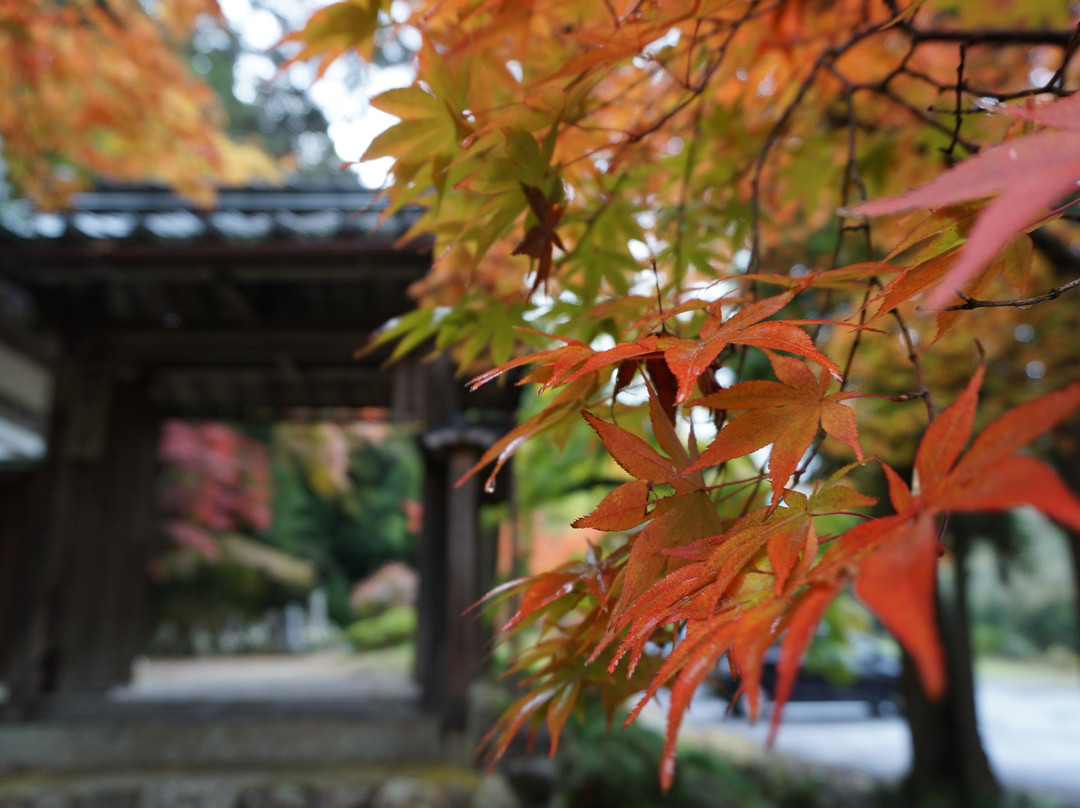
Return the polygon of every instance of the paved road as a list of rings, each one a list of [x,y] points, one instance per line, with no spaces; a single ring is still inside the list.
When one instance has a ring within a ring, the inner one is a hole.
[[[1080,808],[1080,683],[1063,678],[1052,683],[1030,683],[981,677],[976,689],[981,735],[995,771],[1006,787],[1051,793],[1075,808]],[[785,708],[785,719],[777,738],[776,751],[802,760],[854,769],[890,779],[905,774],[910,762],[910,738],[906,723],[900,718],[885,719],[871,718],[865,706],[857,703],[792,703]],[[684,723],[686,740],[724,749],[729,754],[760,754],[768,731],[767,720],[751,727],[745,719],[725,718],[726,702],[704,696],[694,701]],[[649,710],[647,721],[663,722],[662,705]]]

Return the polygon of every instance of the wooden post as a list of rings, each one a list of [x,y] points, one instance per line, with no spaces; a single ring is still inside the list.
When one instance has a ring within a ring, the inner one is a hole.
[[[452,447],[448,460],[448,504],[446,526],[446,564],[447,584],[445,622],[447,654],[444,712],[444,720],[449,727],[460,728],[465,726],[468,710],[468,691],[470,685],[482,670],[484,653],[480,629],[475,611],[469,611],[483,595],[481,568],[482,555],[479,522],[480,488],[476,475],[459,485],[455,484],[475,465],[480,453],[475,447],[466,444]]]
[[[425,459],[425,522],[420,557],[420,610],[417,639],[417,673],[424,690],[424,704],[442,716],[445,729],[463,729],[468,715],[468,690],[485,665],[484,634],[471,607],[482,598],[494,572],[485,568],[494,561],[494,553],[483,544],[492,538],[480,535],[479,512],[482,496],[480,476],[474,476],[458,484],[484,451],[500,435],[497,430],[474,424],[450,424],[429,431],[420,437]]]
[[[117,383],[107,371],[71,361],[64,365],[59,376],[47,465],[42,474],[41,523],[21,539],[30,548],[23,552],[10,620],[12,630],[7,650],[8,718],[30,716],[44,697],[59,694],[102,694],[110,687],[127,682],[140,636],[148,545],[153,535],[153,484],[158,422],[143,386],[135,382]]]
[[[23,573],[27,568],[28,558],[32,557],[35,547],[26,538],[39,534],[43,520],[43,473],[39,470],[15,473],[0,479],[0,678],[6,676],[12,659],[13,641],[18,632],[19,619],[22,615],[19,608],[20,601],[28,595]]]
[[[100,691],[129,682],[131,663],[137,652],[141,634],[149,547],[156,529],[154,517],[154,481],[159,423],[147,398],[135,383],[115,385],[100,451],[79,465],[73,493],[77,498],[77,524],[67,526],[70,536],[58,601],[58,634],[59,664],[56,685],[59,691]]]
[[[424,463],[423,520],[418,551],[419,586],[415,660],[415,677],[421,688],[421,702],[424,709],[432,714],[441,712],[446,669],[446,650],[443,617],[446,599],[447,563],[446,543],[444,533],[447,520],[447,475],[446,464],[438,454],[424,447],[421,441],[421,449]]]

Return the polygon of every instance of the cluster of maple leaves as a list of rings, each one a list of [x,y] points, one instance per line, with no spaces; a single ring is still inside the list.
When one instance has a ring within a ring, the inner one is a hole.
[[[224,132],[224,118],[216,91],[193,74],[182,51],[198,17],[209,16],[222,20],[216,0],[172,0],[160,3],[142,3],[137,0],[0,0],[0,132],[9,181],[41,207],[64,206],[71,193],[94,179],[162,182],[206,205],[212,202],[218,186],[278,177],[280,171],[271,158],[256,148],[230,140]]]
[[[1079,383],[1020,404],[971,437],[986,366],[981,359],[949,408],[938,411],[921,369],[964,320],[963,308],[1040,302],[1016,297],[1048,276],[1025,231],[1059,219],[1080,176],[1080,126],[1075,21],[1061,3],[871,2],[688,0],[674,2],[445,0],[416,6],[408,20],[394,22],[377,0],[347,0],[325,8],[296,38],[305,58],[371,48],[376,31],[412,26],[424,37],[415,84],[377,97],[372,104],[401,120],[374,140],[365,158],[393,157],[390,211],[418,201],[426,207],[413,232],[435,235],[437,261],[416,292],[425,305],[383,332],[400,355],[431,339],[439,349],[459,348],[462,365],[490,362],[474,385],[514,371],[541,393],[543,405],[486,452],[474,472],[493,463],[488,484],[524,441],[544,432],[557,441],[583,417],[627,479],[575,524],[613,534],[578,562],[498,588],[491,597],[518,599],[503,635],[534,632],[512,666],[525,688],[491,733],[494,756],[521,730],[547,725],[554,745],[581,694],[595,691],[610,711],[643,692],[627,721],[663,686],[672,692],[661,782],[672,783],[678,729],[692,693],[725,655],[755,715],[764,653],[781,644],[774,731],[808,643],[828,604],[848,586],[913,655],[927,693],[938,696],[947,685],[934,614],[935,571],[946,514],[1032,506],[1080,530],[1080,503],[1046,463],[1019,451],[1080,406]],[[869,463],[856,417],[860,397],[879,394],[873,374],[852,372],[858,351],[874,340],[902,340],[913,365],[910,399],[924,402],[925,417],[909,470],[882,463],[891,509],[855,489],[852,471]],[[824,479],[811,466],[826,441],[850,463]],[[711,413],[714,434],[699,444],[694,413]],[[845,529],[820,534],[824,516],[850,516]]]

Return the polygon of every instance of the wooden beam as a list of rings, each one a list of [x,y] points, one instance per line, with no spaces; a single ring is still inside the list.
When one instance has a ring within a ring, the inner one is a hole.
[[[424,451],[421,443],[423,462],[423,490],[422,494],[423,516],[417,555],[419,586],[417,601],[417,628],[415,638],[414,677],[421,689],[421,703],[426,711],[435,714],[441,710],[445,677],[445,641],[442,618],[446,594],[446,550],[442,529],[445,523],[447,490],[445,465],[430,452]]]
[[[89,282],[140,284],[165,282],[203,284],[214,283],[218,275],[212,265],[203,260],[196,262],[178,262],[166,256],[155,258],[147,256],[131,262],[120,262],[115,259],[84,259],[76,257],[28,261],[17,265],[0,262],[0,272],[28,286],[47,284],[81,284]],[[378,282],[408,284],[423,277],[430,266],[430,260],[403,260],[399,257],[390,256],[377,260],[357,259],[345,262],[338,259],[332,262],[317,261],[303,256],[290,256],[286,250],[285,256],[278,254],[265,257],[258,266],[230,266],[229,276],[237,283],[321,283],[342,284]],[[226,263],[227,259],[219,259],[218,263]]]
[[[151,376],[149,387],[151,397],[165,413],[189,417],[250,417],[261,420],[289,409],[334,407],[354,409],[365,407],[391,408],[393,401],[393,372],[364,366],[297,368],[287,375],[278,367],[224,369],[220,368],[190,368],[159,370]],[[268,411],[257,415],[256,410]]]
[[[19,644],[18,640],[22,630],[19,620],[25,618],[24,599],[33,596],[32,589],[35,581],[26,574],[32,567],[32,562],[39,549],[31,539],[39,534],[45,514],[45,491],[42,485],[42,471],[36,470],[0,476],[0,678],[9,678]]]
[[[153,366],[185,364],[190,365],[270,364],[284,353],[298,362],[326,360],[348,364],[354,361],[355,352],[367,344],[372,332],[368,330],[322,329],[179,329],[134,329],[99,332],[88,338],[103,351],[115,357],[121,362],[132,362]],[[378,360],[369,359],[364,362],[369,365]]]
[[[133,281],[140,274],[168,271],[188,267],[212,276],[213,267],[251,262],[245,269],[249,279],[262,276],[264,267],[268,276],[291,271],[293,279],[319,265],[328,265],[339,274],[367,273],[371,277],[385,277],[388,273],[425,272],[431,263],[431,245],[424,241],[401,245],[392,240],[356,239],[343,238],[325,241],[266,240],[240,244],[221,241],[170,243],[167,247],[151,242],[133,242],[35,243],[28,245],[8,245],[0,259],[0,272],[25,281],[40,277],[55,281],[65,277],[87,277],[94,272],[103,273],[131,273]]]
[[[172,367],[156,370],[151,376],[151,384],[181,382],[228,383],[242,385],[254,385],[270,383],[369,385],[392,389],[394,372],[364,365],[300,367],[294,363],[287,369],[279,365],[260,367],[221,368],[215,367]]]

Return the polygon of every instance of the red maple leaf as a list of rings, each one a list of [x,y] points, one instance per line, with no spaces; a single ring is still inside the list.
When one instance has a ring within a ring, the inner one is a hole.
[[[999,512],[1025,505],[1033,506],[1073,529],[1080,530],[1080,502],[1047,463],[1016,452],[1080,407],[1080,382],[1012,409],[986,427],[962,456],[973,429],[977,399],[985,369],[980,367],[958,399],[927,428],[914,461],[916,486],[913,492],[890,467],[884,466],[896,515],[854,526],[832,543],[811,575],[811,588],[794,606],[786,621],[797,630],[785,640],[777,692],[778,707],[792,686],[799,660],[813,634],[806,627],[817,622],[827,593],[838,591],[843,581],[854,575],[856,593],[915,659],[924,688],[932,697],[941,695],[945,686],[943,656],[935,624],[934,587],[938,537],[937,516],[950,512]]]
[[[527,255],[538,259],[536,275],[530,290],[530,295],[545,283],[551,272],[554,246],[565,252],[565,248],[555,228],[563,216],[564,210],[562,206],[547,198],[540,189],[522,183],[521,186],[531,211],[537,222],[526,231],[525,236],[512,251],[512,255]]]
[[[715,440],[687,470],[694,471],[747,455],[769,444],[773,444],[769,464],[774,503],[779,501],[785,485],[816,436],[820,425],[829,434],[851,447],[860,461],[864,459],[853,410],[842,402],[857,394],[849,392],[826,393],[832,379],[823,370],[817,378],[803,361],[768,353],[779,382],[755,380],[740,383],[693,402],[719,410],[746,410],[745,414],[736,417],[722,429]]]

